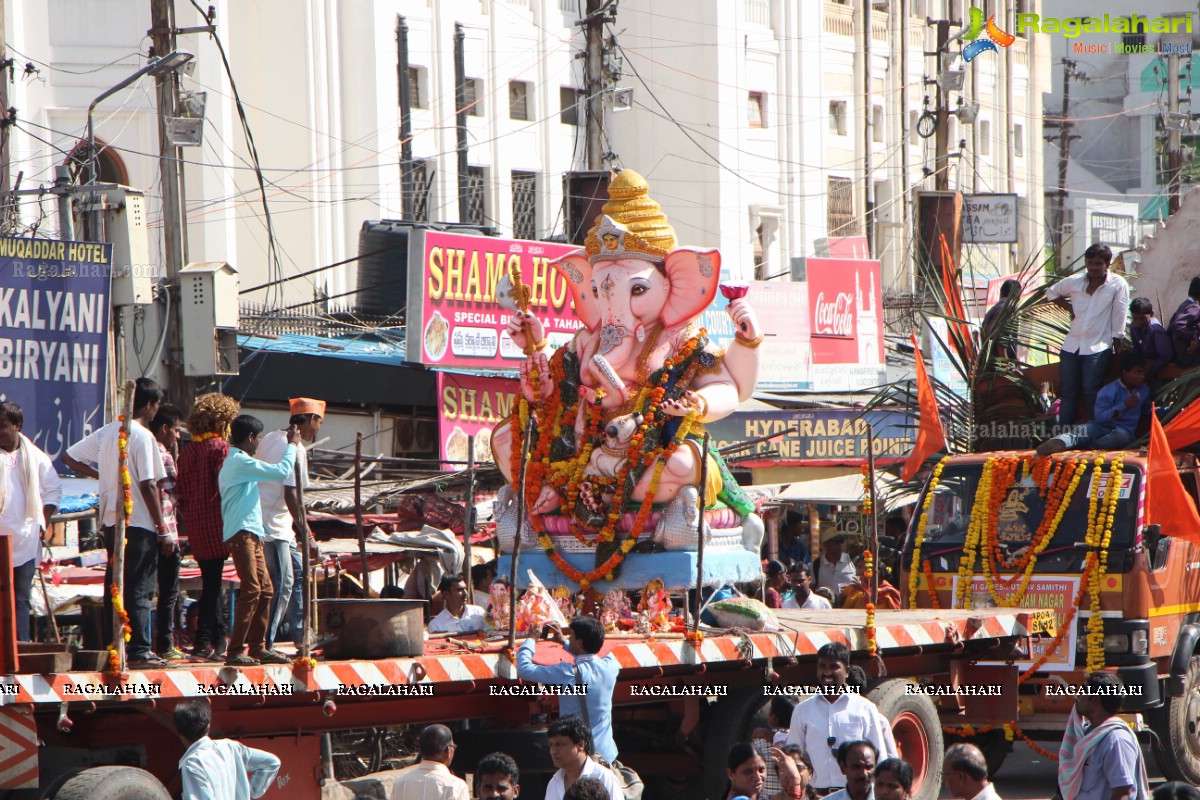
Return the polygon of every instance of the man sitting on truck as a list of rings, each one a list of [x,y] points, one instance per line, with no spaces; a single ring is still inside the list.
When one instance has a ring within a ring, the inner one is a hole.
[[[1103,387],[1097,397],[1092,421],[1087,424],[1082,433],[1070,430],[1048,440],[1036,449],[1039,455],[1047,455],[1070,449],[1120,450],[1126,447],[1134,440],[1139,422],[1147,412],[1150,394],[1149,389],[1145,384],[1145,361],[1140,355],[1132,352],[1123,355],[1121,361],[1121,377]]]
[[[1154,381],[1160,371],[1172,361],[1173,349],[1170,337],[1164,327],[1155,317],[1152,303],[1147,297],[1137,297],[1130,303],[1131,322],[1129,330],[1134,352],[1146,359],[1146,381]]]
[[[1200,364],[1200,276],[1196,276],[1191,279],[1187,296],[1170,319],[1167,328],[1172,340],[1175,363],[1187,370]]]
[[[828,693],[813,695],[799,704],[793,713],[786,743],[801,745],[813,760],[814,771],[812,782],[818,793],[824,794],[846,786],[846,779],[839,762],[845,759],[835,758],[839,745],[852,741],[864,740],[871,743],[876,751],[871,762],[872,769],[877,756],[892,757],[898,755],[890,725],[872,702],[855,691],[844,691],[850,671],[850,652],[845,645],[836,642],[823,645],[817,652],[817,681]]]
[[[464,577],[460,573],[444,577],[438,587],[444,599],[445,605],[442,611],[431,620],[428,627],[429,633],[474,633],[484,630],[486,613],[482,607],[467,603],[467,589]]]
[[[1130,728],[1117,714],[1121,706],[1125,687],[1116,675],[1108,672],[1096,671],[1087,675],[1069,718],[1059,754],[1058,784],[1063,800],[1149,800],[1150,796],[1146,770],[1139,742]]]

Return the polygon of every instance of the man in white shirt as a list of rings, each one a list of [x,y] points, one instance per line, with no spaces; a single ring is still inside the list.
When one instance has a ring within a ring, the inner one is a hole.
[[[871,701],[854,692],[845,692],[850,666],[850,652],[842,643],[830,643],[819,649],[817,655],[817,679],[820,686],[828,689],[831,693],[814,695],[798,704],[792,716],[786,743],[802,746],[813,761],[814,773],[811,783],[821,793],[846,786],[846,778],[836,756],[839,745],[853,741],[868,741],[876,748],[875,758],[897,756],[894,738],[888,722]]]
[[[842,773],[845,785],[842,789],[826,795],[826,800],[874,800],[874,773],[878,758],[878,752],[871,742],[863,740],[844,742],[837,749],[837,762]]]
[[[264,554],[274,590],[266,639],[267,650],[274,649],[280,626],[287,619],[293,643],[299,648],[303,607],[302,555],[297,544],[297,532],[308,542],[313,541],[297,487],[297,472],[300,477],[300,487],[307,490],[309,486],[307,450],[301,445],[297,449],[296,468],[282,481],[259,483],[260,504],[266,536],[263,541]],[[326,406],[325,402],[308,398],[289,399],[290,425],[296,426],[303,441],[314,441],[321,427]],[[266,434],[260,441],[257,457],[267,463],[278,463],[287,447],[286,430],[277,430]]]
[[[981,750],[973,744],[965,743],[952,744],[946,751],[943,764],[943,777],[944,785],[951,797],[963,800],[1001,800],[993,785],[988,779],[988,769],[985,757]]]
[[[128,427],[127,466],[130,475],[132,511],[125,530],[124,579],[123,606],[128,615],[131,632],[127,650],[129,667],[159,669],[174,666],[152,652],[150,627],[151,605],[157,586],[158,557],[161,548],[177,547],[177,543],[163,515],[160,499],[159,482],[167,476],[157,441],[148,428],[158,411],[164,392],[154,380],[137,378],[134,394],[133,417]],[[99,512],[109,559],[105,577],[105,586],[113,584],[112,562],[117,514],[124,512],[119,460],[120,430],[124,423],[117,420],[95,431],[69,448],[61,459],[68,468],[99,481]],[[104,618],[106,626],[112,618],[112,598],[107,590],[104,594]]]
[[[61,500],[61,483],[50,458],[21,432],[24,420],[23,410],[16,403],[4,402],[0,404],[0,536],[8,537],[11,543],[12,585],[14,589],[18,641],[30,641],[30,596],[32,581],[40,559],[44,531],[51,531],[51,519]]]
[[[835,522],[822,522],[820,532],[820,539],[823,552],[814,565],[818,588],[827,588],[838,599],[844,587],[857,581],[857,574],[851,559],[844,550],[845,536],[837,530]]]
[[[471,633],[484,630],[486,617],[484,609],[477,605],[467,604],[467,588],[463,575],[455,574],[444,577],[439,585],[445,604],[443,610],[430,621],[428,629],[430,633]]]
[[[449,768],[457,746],[454,742],[451,731],[445,725],[433,724],[423,729],[419,737],[420,762],[402,771],[393,784],[391,800],[471,800],[466,782],[452,773]]]
[[[265,794],[280,769],[280,759],[269,752],[248,747],[238,742],[226,739],[214,740],[208,737],[211,721],[211,707],[207,699],[196,699],[179,703],[173,713],[173,720],[179,736],[188,747],[179,763],[182,785],[182,800],[254,800]]]
[[[808,565],[802,561],[792,565],[789,576],[792,587],[792,593],[784,600],[782,608],[789,609],[831,610],[830,602],[812,591],[811,582],[811,571]]]
[[[1090,419],[1098,391],[1105,382],[1114,351],[1121,351],[1127,325],[1130,289],[1125,279],[1109,271],[1113,251],[1106,245],[1093,243],[1084,253],[1086,272],[1063,279],[1046,289],[1045,298],[1072,313],[1071,326],[1060,351],[1059,376],[1060,407],[1058,425],[1062,427],[1074,425],[1081,403],[1086,417]]]
[[[558,769],[547,786],[545,800],[563,800],[566,790],[579,778],[594,778],[604,784],[608,791],[610,800],[624,800],[624,794],[613,772],[590,757],[591,745],[591,733],[581,719],[572,716],[560,719],[550,725],[547,732],[552,762]]]

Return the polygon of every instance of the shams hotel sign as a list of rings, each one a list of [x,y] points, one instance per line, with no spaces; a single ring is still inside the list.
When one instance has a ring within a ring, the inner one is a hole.
[[[1128,16],[1112,16],[1106,13],[1101,16],[1060,18],[1030,14],[1016,14],[1017,33],[1021,35],[1036,33],[1060,35],[1073,40],[1084,34],[1160,34],[1177,35],[1170,38],[1164,37],[1155,42],[1131,42],[1119,38],[1113,42],[1073,42],[1071,51],[1076,54],[1137,54],[1182,55],[1189,54],[1192,49],[1190,37],[1180,39],[1179,34],[1191,34],[1193,30],[1193,14],[1188,10],[1177,14],[1150,17],[1132,13]]]

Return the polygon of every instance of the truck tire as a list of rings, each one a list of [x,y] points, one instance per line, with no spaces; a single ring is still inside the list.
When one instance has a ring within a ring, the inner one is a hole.
[[[1171,781],[1181,781],[1193,784],[1200,783],[1200,657],[1193,655],[1190,659],[1185,679],[1184,694],[1179,697],[1165,697],[1162,707],[1151,712],[1151,727],[1156,735],[1152,739],[1152,750],[1157,764],[1165,777]]]
[[[151,773],[138,768],[126,766],[102,766],[89,768],[72,777],[62,784],[49,800],[171,800],[171,796],[163,786]]]
[[[918,685],[908,679],[892,679],[884,682],[868,693],[867,697],[876,704],[879,710],[890,722],[900,756],[912,766],[913,772],[912,800],[937,800],[941,791],[942,763],[944,751],[940,720],[931,698],[922,694],[909,694],[905,687]]]

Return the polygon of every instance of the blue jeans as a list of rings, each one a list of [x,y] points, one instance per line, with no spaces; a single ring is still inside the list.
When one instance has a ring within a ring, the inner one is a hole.
[[[289,634],[295,646],[299,648],[302,643],[302,630],[304,603],[305,578],[303,568],[303,556],[296,543],[291,544],[291,555],[294,579],[291,601],[289,604],[285,619],[288,624]]]
[[[1085,417],[1091,418],[1099,389],[1103,386],[1114,353],[1110,348],[1095,354],[1070,353],[1060,350],[1060,385],[1059,389],[1061,402],[1058,420],[1058,425],[1064,428],[1075,423],[1081,402],[1085,410]]]
[[[15,567],[13,573],[17,634],[17,640],[22,641],[30,641],[31,617],[30,598],[32,583],[39,559],[35,558],[23,564]]]
[[[1060,434],[1059,438],[1066,442],[1068,449],[1122,450],[1134,440],[1134,433],[1122,428],[1091,421],[1086,426],[1085,432],[1081,434],[1071,432]]]
[[[289,552],[291,548],[289,542],[270,539],[264,539],[263,544],[267,567],[274,589],[266,638],[266,648],[273,648],[279,627],[288,609],[294,582],[293,562]]]

